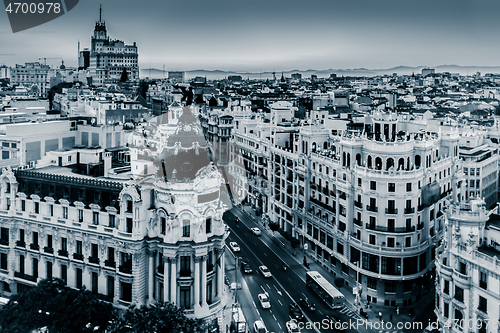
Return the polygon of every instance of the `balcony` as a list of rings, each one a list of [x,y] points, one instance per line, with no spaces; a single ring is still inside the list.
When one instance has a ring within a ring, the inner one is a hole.
[[[47,253],[53,254],[54,253],[54,249],[51,247],[44,247],[44,252]]]
[[[24,247],[22,248],[26,247],[26,243],[23,241],[17,241],[16,244],[17,247]]]
[[[362,221],[357,219],[353,219],[354,224],[359,225],[357,226],[362,226]]]
[[[119,271],[123,273],[130,274],[132,273],[132,267],[131,267],[127,265],[120,265],[119,267]]]
[[[415,208],[411,208],[407,207],[406,209],[405,207],[404,213],[407,214],[411,214],[415,212]]]
[[[417,230],[420,230],[424,228],[424,223],[421,223],[417,224]]]
[[[207,273],[209,273],[213,271],[214,271],[214,265],[210,264],[207,264]]]
[[[7,239],[2,239],[4,238],[0,239],[0,245],[8,246],[9,244],[9,240]]]
[[[21,279],[33,282],[37,282],[37,277],[28,275],[24,273],[16,272],[14,272],[14,276]]]
[[[366,208],[367,211],[374,212],[378,212],[378,207],[374,206],[367,205]]]
[[[106,267],[110,267],[115,268],[116,266],[116,262],[113,260],[105,260],[104,264],[105,264]]]
[[[30,244],[30,249],[32,250],[39,251],[40,247],[38,244]]]
[[[398,209],[396,208],[386,208],[385,210],[386,214],[398,214]]]
[[[73,256],[74,259],[77,260],[83,261],[83,254],[79,253],[74,253]]]
[[[66,250],[58,250],[58,255],[64,257],[68,257],[68,251]]]
[[[414,232],[415,230],[415,226],[405,227],[388,227],[375,225],[371,225],[368,223],[366,223],[366,229],[377,231],[393,233],[401,233]]]
[[[180,270],[179,272],[179,276],[182,277],[191,277],[191,270]]]
[[[362,209],[362,202],[360,201],[354,201],[355,208],[356,207]]]
[[[88,259],[89,263],[95,264],[99,264],[100,261],[98,257],[92,257],[91,255]]]
[[[419,205],[417,208],[419,212],[423,210],[425,207],[423,205]]]

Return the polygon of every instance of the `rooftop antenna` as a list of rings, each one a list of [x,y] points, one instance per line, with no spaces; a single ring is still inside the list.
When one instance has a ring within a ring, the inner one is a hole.
[[[102,22],[102,4],[100,4],[100,10],[99,17],[99,21]]]

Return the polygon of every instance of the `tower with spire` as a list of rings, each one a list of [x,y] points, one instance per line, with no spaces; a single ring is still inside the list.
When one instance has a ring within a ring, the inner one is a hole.
[[[102,20],[102,5],[100,5],[99,15],[99,19],[96,23],[93,36],[92,39],[99,40],[108,40],[107,32],[106,28],[105,21]]]

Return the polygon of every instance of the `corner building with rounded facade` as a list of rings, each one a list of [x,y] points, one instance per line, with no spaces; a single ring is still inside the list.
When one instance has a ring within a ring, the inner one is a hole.
[[[184,308],[188,317],[205,319],[213,329],[223,324],[227,295],[224,283],[224,249],[227,230],[221,216],[226,208],[219,199],[220,188],[224,181],[219,171],[211,164],[202,133],[188,107],[179,121],[178,127],[161,151],[162,162],[154,173],[140,176],[132,180],[95,177],[73,173],[65,167],[51,166],[34,169],[4,169],[0,177],[0,215],[1,237],[0,293],[6,297],[34,286],[41,279],[56,277],[62,279],[72,288],[85,287],[116,306],[127,307],[133,304],[138,306],[159,301],[172,302]]]
[[[458,157],[458,132],[434,133],[421,131],[410,122],[404,122],[396,114],[376,112],[366,117],[358,130],[348,130],[339,135],[336,131],[312,126],[301,128],[295,136],[292,155],[294,168],[285,170],[279,155],[274,155],[270,173],[278,177],[288,175],[286,179],[288,192],[295,198],[291,211],[274,197],[272,201],[271,219],[279,223],[281,228],[291,236],[301,240],[304,251],[327,268],[346,285],[353,288],[359,283],[361,300],[387,306],[407,306],[418,302],[433,284],[435,249],[442,236],[444,225],[443,209],[446,201],[452,196],[457,198],[460,192],[458,185],[459,162]],[[273,179],[274,184],[281,184],[280,180]]]

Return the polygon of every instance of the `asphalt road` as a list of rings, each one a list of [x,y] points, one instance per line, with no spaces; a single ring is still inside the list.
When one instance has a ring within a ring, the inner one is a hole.
[[[303,311],[305,318],[302,332],[306,333],[313,332],[329,332],[336,331],[333,327],[327,326],[326,315],[338,317],[343,324],[348,326],[341,332],[370,332],[362,327],[349,326],[352,321],[354,324],[360,317],[347,307],[341,310],[332,310],[306,285],[305,278],[306,268],[300,264],[285,251],[282,246],[265,232],[260,236],[256,236],[249,229],[256,224],[237,209],[233,209],[224,215],[224,220],[232,231],[226,242],[236,241],[242,250],[234,255],[244,259],[252,266],[253,272],[245,275],[240,269],[238,273],[239,279],[243,276],[253,303],[269,332],[281,333],[287,332],[285,323],[291,319],[288,308],[291,303],[299,303],[300,298],[306,298],[316,305],[316,311],[312,312]],[[265,310],[261,308],[258,298],[258,293],[268,292],[271,302],[271,309]],[[259,272],[257,268],[262,265],[267,266],[272,274],[272,278],[265,278]],[[289,269],[285,272],[280,268],[285,261]],[[250,328],[254,322],[252,318],[247,318]],[[240,220],[238,224],[234,223],[236,213]],[[234,257],[228,256],[228,260],[234,260]]]

